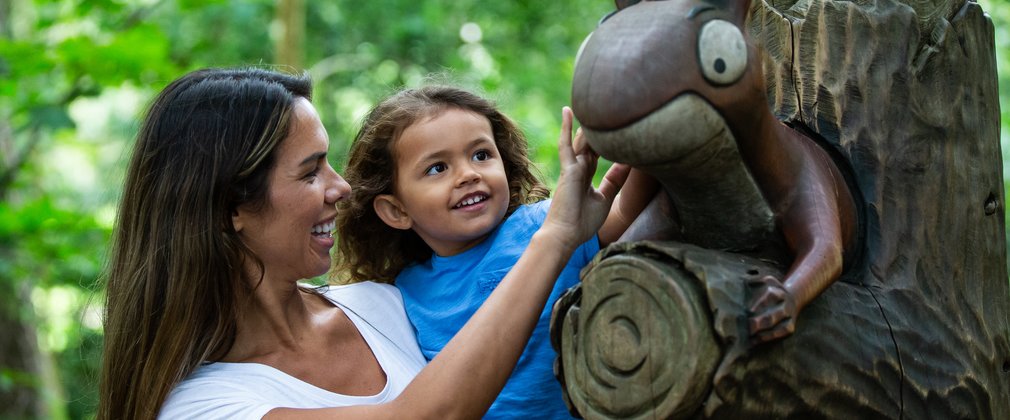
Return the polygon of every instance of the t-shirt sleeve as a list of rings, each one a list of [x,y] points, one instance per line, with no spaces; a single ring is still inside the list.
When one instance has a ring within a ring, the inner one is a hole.
[[[191,419],[260,419],[275,407],[258,400],[246,390],[233,389],[226,384],[199,381],[181,384],[169,395],[158,416],[158,420]]]

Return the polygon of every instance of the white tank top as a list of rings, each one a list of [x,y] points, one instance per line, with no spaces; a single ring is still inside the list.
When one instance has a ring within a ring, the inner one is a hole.
[[[418,347],[413,329],[404,312],[402,298],[398,290],[393,286],[370,282],[364,282],[345,286],[331,286],[322,294],[343,310],[359,330],[386,375],[386,386],[378,393],[371,396],[351,396],[334,393],[304,382],[267,365],[256,363],[212,363],[201,366],[173,389],[159,413],[159,419],[218,419],[258,419],[274,408],[321,408],[384,403],[395,399],[426,363]],[[333,354],[334,361],[339,358],[340,354]]]

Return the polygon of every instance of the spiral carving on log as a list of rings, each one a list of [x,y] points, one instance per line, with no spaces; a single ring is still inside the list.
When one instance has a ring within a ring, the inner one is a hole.
[[[707,390],[711,375],[721,355],[710,326],[706,299],[699,289],[698,280],[666,260],[615,255],[600,262],[585,272],[581,286],[582,298],[580,306],[567,308],[562,327],[561,358],[570,401],[584,418],[666,418],[686,415],[696,411]]]

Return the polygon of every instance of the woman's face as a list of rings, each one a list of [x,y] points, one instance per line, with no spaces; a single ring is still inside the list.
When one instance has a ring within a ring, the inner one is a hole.
[[[294,281],[323,274],[329,269],[331,261],[329,252],[335,242],[332,236],[336,214],[335,203],[349,194],[350,186],[329,164],[326,158],[329,143],[327,134],[313,106],[306,99],[298,98],[293,107],[290,134],[275,150],[275,165],[269,176],[267,206],[256,213],[241,205],[233,217],[234,227],[244,242],[265,265],[265,280],[270,281],[276,279]],[[250,272],[253,278],[258,279],[258,272]]]

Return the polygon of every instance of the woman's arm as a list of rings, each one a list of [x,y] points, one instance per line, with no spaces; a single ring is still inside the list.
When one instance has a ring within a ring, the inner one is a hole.
[[[596,166],[597,157],[587,152],[575,154],[571,142],[571,111],[566,106],[563,110],[562,132],[559,140],[559,154],[562,170],[547,218],[515,265],[481,307],[457,334],[394,401],[380,405],[307,410],[276,409],[267,414],[267,419],[286,419],[331,418],[335,416],[351,416],[359,418],[478,418],[488,409],[508,379],[532,332],[560,271],[577,247],[596,233],[607,214],[617,192],[627,179],[629,170],[626,166],[616,165],[606,174],[598,190],[591,187],[591,182]]]

